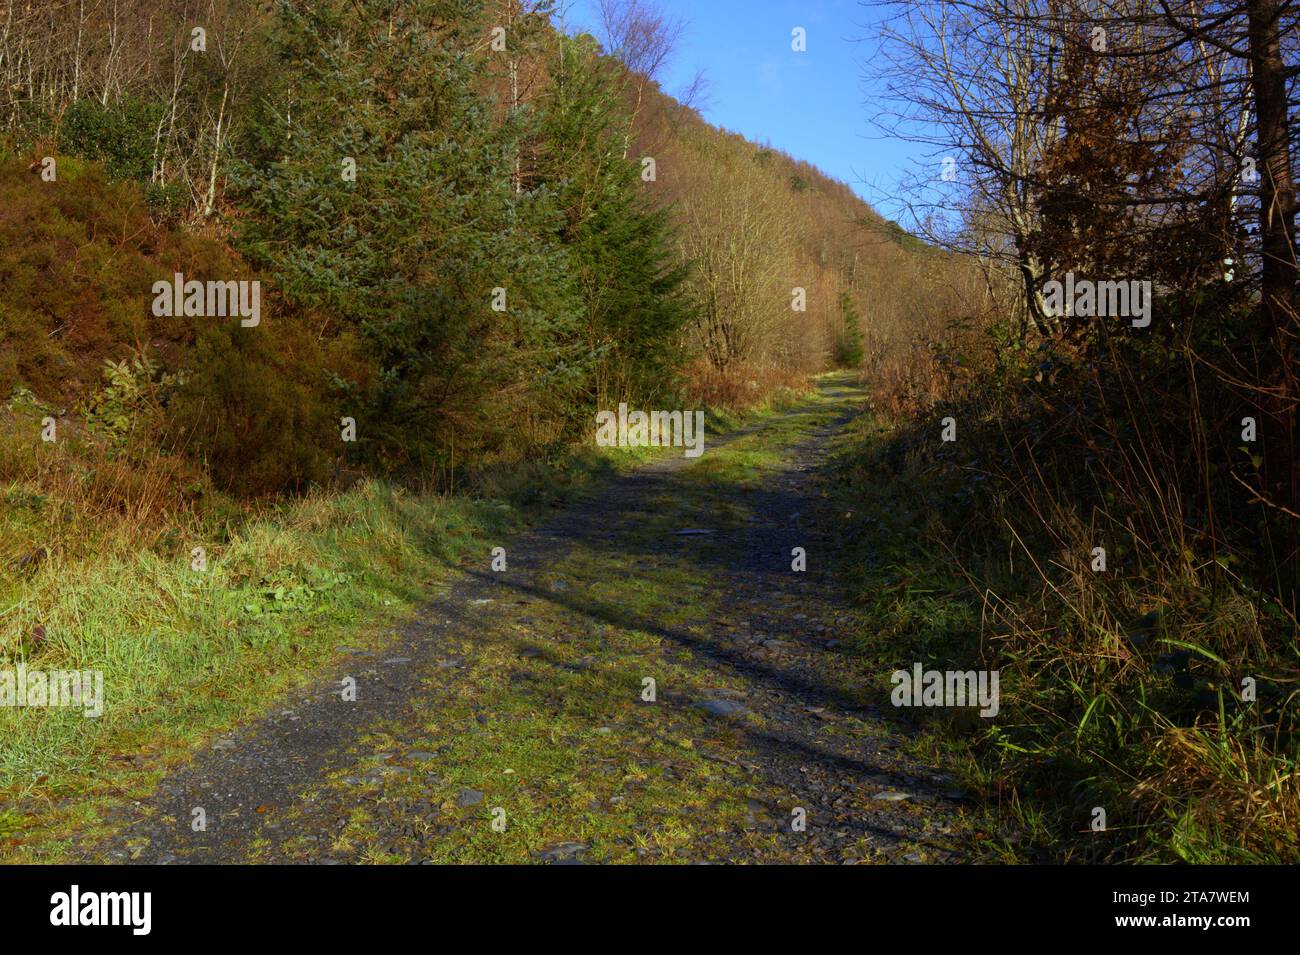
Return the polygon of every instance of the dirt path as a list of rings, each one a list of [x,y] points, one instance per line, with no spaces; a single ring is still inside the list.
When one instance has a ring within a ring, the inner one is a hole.
[[[162,783],[153,798],[118,819],[119,833],[87,855],[100,861],[185,862],[864,861],[943,861],[958,854],[954,825],[961,799],[942,774],[906,756],[906,730],[852,657],[838,652],[850,621],[832,577],[835,557],[832,521],[819,509],[817,475],[828,437],[852,414],[859,396],[842,382],[831,382],[818,400],[721,439],[709,439],[701,459],[665,458],[610,483],[527,533],[505,542],[507,570],[493,573],[489,556],[452,573],[447,588],[380,652],[347,651],[344,664],[255,723],[219,741]],[[807,552],[807,571],[791,570],[795,546]],[[344,700],[342,680],[356,680],[356,701]]]

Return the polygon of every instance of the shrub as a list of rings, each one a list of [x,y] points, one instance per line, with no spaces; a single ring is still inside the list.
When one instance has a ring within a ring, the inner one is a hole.
[[[100,162],[113,179],[147,180],[153,171],[154,132],[163,114],[162,104],[134,97],[127,97],[104,106],[95,100],[79,100],[69,106],[59,127],[58,146],[60,152]]]
[[[211,320],[200,328],[196,345],[187,362],[186,384],[178,393],[168,421],[169,442],[204,461],[217,488],[242,496],[266,495],[285,490],[301,491],[329,476],[329,462],[343,451],[340,433],[327,390],[320,355],[313,338],[291,319],[275,321],[273,331],[265,317],[261,326],[250,329],[228,320]]]

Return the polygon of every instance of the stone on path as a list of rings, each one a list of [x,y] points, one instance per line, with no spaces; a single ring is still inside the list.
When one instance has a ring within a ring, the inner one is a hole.
[[[708,699],[695,704],[711,715],[724,718],[729,718],[742,716],[750,712],[745,706],[734,701],[721,699]]]
[[[535,857],[540,861],[552,863],[565,863],[572,864],[577,863],[577,855],[586,850],[587,846],[576,842],[561,842],[544,848]]]

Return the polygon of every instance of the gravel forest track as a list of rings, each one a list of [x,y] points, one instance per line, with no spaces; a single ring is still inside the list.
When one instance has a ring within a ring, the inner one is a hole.
[[[938,862],[960,859],[961,797],[943,772],[908,755],[908,728],[846,645],[852,613],[835,581],[834,519],[818,487],[830,438],[860,409],[861,393],[844,378],[829,378],[808,401],[725,436],[708,437],[702,457],[666,456],[607,482],[519,535],[505,541],[507,569],[494,573],[489,555],[448,570],[444,588],[379,651],[340,647],[340,662],[256,721],[217,740],[163,780],[152,797],[118,810],[109,839],[84,850],[85,861],[158,863],[723,862]],[[791,569],[795,547],[806,550],[807,570]],[[355,680],[356,701],[343,699],[346,680]]]

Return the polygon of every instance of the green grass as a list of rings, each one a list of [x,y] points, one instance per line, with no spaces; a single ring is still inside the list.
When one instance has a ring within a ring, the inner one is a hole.
[[[338,837],[340,847],[360,847],[372,861],[525,862],[543,845],[569,841],[586,845],[589,856],[613,862],[649,857],[672,861],[680,848],[720,856],[732,849],[717,833],[740,823],[746,807],[732,795],[746,780],[738,768],[706,759],[701,751],[732,732],[689,710],[677,713],[641,700],[642,677],[652,675],[661,694],[698,695],[705,691],[697,668],[660,659],[660,637],[634,627],[576,627],[574,615],[548,602],[532,602],[527,630],[513,633],[492,629],[475,648],[469,677],[453,689],[421,696],[416,739],[409,722],[358,741],[355,764],[329,784],[347,805],[348,778],[374,765],[374,753],[414,748],[439,752],[439,778],[431,785],[411,775],[373,788],[372,798],[404,806],[428,800],[439,808],[438,837],[426,853],[376,830],[370,814],[356,814]],[[697,631],[712,610],[703,590],[690,590],[698,572],[672,565],[639,574],[635,586],[616,556],[576,550],[547,573],[570,582],[585,608],[609,607],[663,626]],[[482,804],[460,808],[456,796],[465,787],[484,792]],[[505,832],[492,829],[494,808],[505,811]],[[520,657],[525,646],[544,648],[539,656]]]
[[[53,556],[31,573],[16,574],[10,562],[0,576],[0,668],[95,669],[104,672],[105,713],[95,720],[68,708],[0,708],[0,822],[21,818],[22,823],[0,825],[0,859],[57,858],[63,848],[94,836],[106,809],[117,802],[146,795],[162,775],[205,741],[265,711],[274,700],[340,656],[339,645],[362,648],[380,643],[393,626],[413,613],[453,565],[468,555],[484,556],[510,532],[579,494],[592,483],[674,449],[627,450],[582,448],[551,464],[537,462],[481,476],[474,495],[415,494],[379,481],[367,481],[344,493],[321,493],[247,514],[191,516],[137,541],[130,525],[78,511],[78,502],[31,483],[15,482],[0,490],[7,504],[0,518],[0,543],[12,554],[45,540]],[[659,605],[663,587],[686,587],[682,573],[667,569],[660,581],[633,595],[633,612]],[[712,428],[732,427],[776,409],[778,402],[744,415],[711,415]],[[191,569],[191,549],[206,548],[206,570]],[[30,637],[39,625],[46,636],[37,646]]]
[[[160,771],[211,734],[255,714],[310,670],[330,659],[339,640],[366,643],[416,605],[436,577],[437,565],[504,532],[520,516],[505,505],[464,499],[414,498],[381,483],[368,483],[340,496],[314,496],[251,522],[226,543],[209,547],[207,571],[193,571],[187,559],[166,560],[152,552],[117,554],[47,569],[5,611],[6,631],[22,633],[41,620],[48,637],[38,653],[25,655],[29,669],[98,669],[104,672],[106,712],[95,720],[69,709],[0,708],[0,789],[12,801],[56,803],[72,795],[147,791]]]

